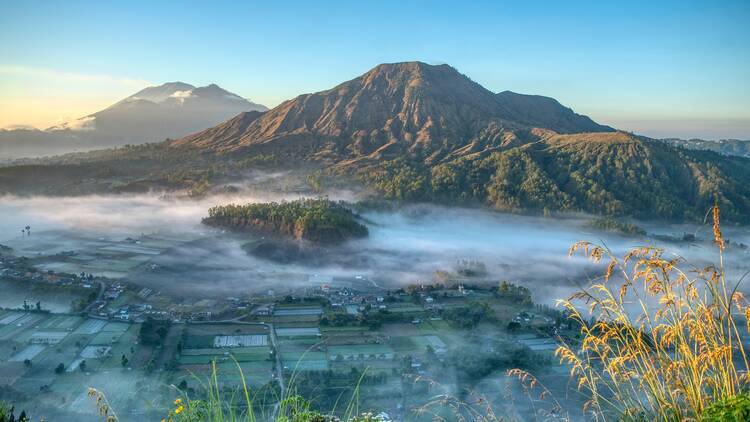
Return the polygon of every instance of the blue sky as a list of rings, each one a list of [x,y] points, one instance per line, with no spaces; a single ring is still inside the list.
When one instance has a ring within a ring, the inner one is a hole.
[[[571,1],[509,1],[444,2],[430,1],[232,2],[104,1],[0,1],[0,126],[25,123],[39,126],[93,112],[149,84],[178,80],[198,85],[216,83],[233,92],[270,106],[302,93],[318,91],[355,77],[381,62],[419,60],[431,63],[448,63],[492,91],[510,90],[551,96],[598,121],[653,136],[750,137],[750,1],[665,1],[659,2]]]

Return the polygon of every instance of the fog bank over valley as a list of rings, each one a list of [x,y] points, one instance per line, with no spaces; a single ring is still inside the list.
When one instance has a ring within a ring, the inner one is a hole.
[[[550,304],[601,271],[580,257],[569,258],[566,251],[577,240],[602,241],[620,255],[630,247],[654,244],[689,259],[693,265],[707,264],[716,258],[707,226],[638,223],[650,233],[680,237],[685,233],[696,234],[695,242],[672,241],[643,236],[629,236],[593,230],[587,226],[588,217],[576,216],[549,218],[506,214],[482,210],[423,205],[404,206],[395,211],[362,211],[361,216],[371,232],[368,237],[318,249],[311,254],[314,258],[282,262],[251,255],[243,245],[263,241],[262,236],[246,233],[232,233],[200,224],[209,207],[220,204],[262,202],[296,199],[300,194],[256,192],[240,189],[240,193],[211,196],[197,200],[150,194],[126,196],[44,197],[4,197],[0,203],[0,243],[14,248],[17,254],[37,258],[41,268],[72,272],[82,271],[119,278],[177,296],[236,296],[273,290],[282,291],[320,284],[320,280],[332,280],[332,284],[367,289],[392,288],[414,283],[428,283],[449,278],[471,284],[507,280],[531,288],[536,301]],[[728,262],[730,277],[744,272],[746,249],[729,249]],[[733,242],[750,244],[750,234],[746,228],[726,227],[726,236]],[[330,199],[356,200],[350,192],[330,193]],[[31,228],[31,236],[21,236],[21,230],[28,224]]]

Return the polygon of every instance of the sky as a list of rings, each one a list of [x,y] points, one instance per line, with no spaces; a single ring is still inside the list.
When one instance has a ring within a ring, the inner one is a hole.
[[[698,1],[464,1],[247,1],[239,2],[139,1],[0,1],[0,126],[29,125],[42,128],[98,111],[148,85],[180,80],[196,85],[215,83],[230,91],[271,107],[299,94],[323,90],[360,75],[379,63],[418,60],[435,64],[447,63],[494,92],[506,90],[550,96],[599,122],[654,137],[750,138],[750,8],[750,0]]]

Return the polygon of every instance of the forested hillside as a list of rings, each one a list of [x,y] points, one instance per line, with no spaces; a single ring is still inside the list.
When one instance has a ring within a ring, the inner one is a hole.
[[[661,218],[673,220],[700,220],[715,201],[720,203],[727,219],[737,222],[745,221],[750,211],[750,161],[735,157],[723,157],[710,152],[681,150],[622,132],[604,134],[552,135],[541,141],[480,156],[469,156],[432,166],[403,159],[385,162],[366,172],[360,172],[360,177],[386,197],[404,200],[429,200],[487,205],[500,210],[579,211],[607,215],[626,215],[641,218]]]

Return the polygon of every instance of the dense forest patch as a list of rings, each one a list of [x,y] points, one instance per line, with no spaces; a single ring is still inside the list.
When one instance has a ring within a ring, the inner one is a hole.
[[[320,198],[318,199],[301,199],[293,201],[217,206],[209,209],[209,216],[203,220],[204,224],[235,229],[254,229],[266,232],[290,236],[298,240],[305,240],[322,243],[333,243],[355,238],[360,238],[368,235],[368,228],[360,223],[356,214],[343,203]]]

